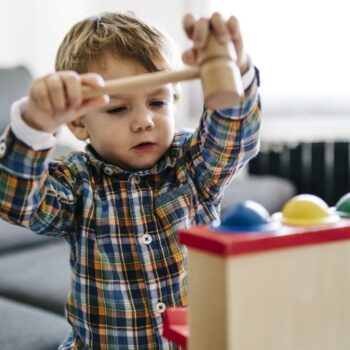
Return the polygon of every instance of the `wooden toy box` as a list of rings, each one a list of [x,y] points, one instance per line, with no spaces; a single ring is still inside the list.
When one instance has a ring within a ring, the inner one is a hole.
[[[180,231],[180,242],[189,248],[188,266],[189,282],[189,299],[188,322],[182,314],[181,333],[173,332],[169,339],[182,345],[185,336],[188,350],[343,350],[350,349],[350,220],[343,220],[331,227],[301,228],[282,227],[278,233],[251,233],[235,234],[214,232],[205,226]],[[164,322],[164,335],[169,334],[170,323]],[[168,309],[167,321],[172,312],[180,311]]]

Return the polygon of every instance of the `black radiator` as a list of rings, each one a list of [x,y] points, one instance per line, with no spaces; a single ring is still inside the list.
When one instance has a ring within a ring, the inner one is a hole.
[[[293,145],[281,144],[263,144],[259,155],[249,163],[249,173],[259,175],[264,175],[269,174],[283,177],[293,181],[297,189],[298,193],[310,193],[318,196],[326,201],[328,205],[334,205],[343,194],[350,192],[350,142],[305,142]]]

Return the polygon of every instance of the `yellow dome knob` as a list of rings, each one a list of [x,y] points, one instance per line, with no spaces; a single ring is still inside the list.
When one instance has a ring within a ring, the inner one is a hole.
[[[294,197],[287,201],[282,210],[282,216],[281,220],[284,224],[288,225],[299,226],[308,226],[317,225],[332,224],[338,221],[340,218],[338,215],[330,211],[328,205],[320,198],[314,195],[308,194],[302,194]]]

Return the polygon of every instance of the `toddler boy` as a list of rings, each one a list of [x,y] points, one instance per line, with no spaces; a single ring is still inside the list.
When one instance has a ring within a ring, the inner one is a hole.
[[[105,13],[79,22],[69,31],[57,53],[56,72],[33,81],[27,97],[13,104],[11,125],[0,140],[0,216],[9,222],[27,227],[38,234],[61,236],[70,244],[71,284],[66,307],[67,318],[73,329],[58,349],[174,349],[175,347],[162,337],[162,314],[167,306],[187,306],[186,248],[178,243],[177,230],[197,224],[207,224],[219,218],[220,203],[225,187],[240,168],[258,152],[260,113],[256,71],[245,54],[237,20],[232,16],[226,23],[217,12],[211,18],[196,20],[189,15],[184,18],[184,29],[195,45],[182,56],[186,63],[193,64],[198,50],[205,45],[210,31],[222,42],[232,41],[236,49],[245,92],[243,104],[225,110],[211,111],[205,108],[198,127],[194,132],[175,132],[174,127],[174,112],[178,95],[177,86],[170,84],[155,88],[136,89],[131,93],[97,97],[86,101],[82,100],[82,87],[86,85],[91,87],[102,86],[105,80],[170,69],[174,64],[172,47],[162,33],[131,15]],[[66,123],[77,139],[88,141],[86,152],[75,152],[50,161],[59,128]]]

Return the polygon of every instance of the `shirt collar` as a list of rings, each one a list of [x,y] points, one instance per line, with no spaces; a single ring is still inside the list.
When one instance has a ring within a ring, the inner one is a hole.
[[[179,155],[180,147],[180,137],[182,133],[176,132],[173,141],[166,153],[159,159],[157,163],[150,168],[136,171],[124,169],[118,166],[104,161],[94,149],[91,144],[88,144],[85,149],[88,158],[91,165],[96,168],[98,172],[102,172],[106,175],[113,176],[111,175],[123,174],[127,175],[136,173],[139,175],[143,175],[158,174],[162,172],[169,167],[174,167],[177,161]]]

